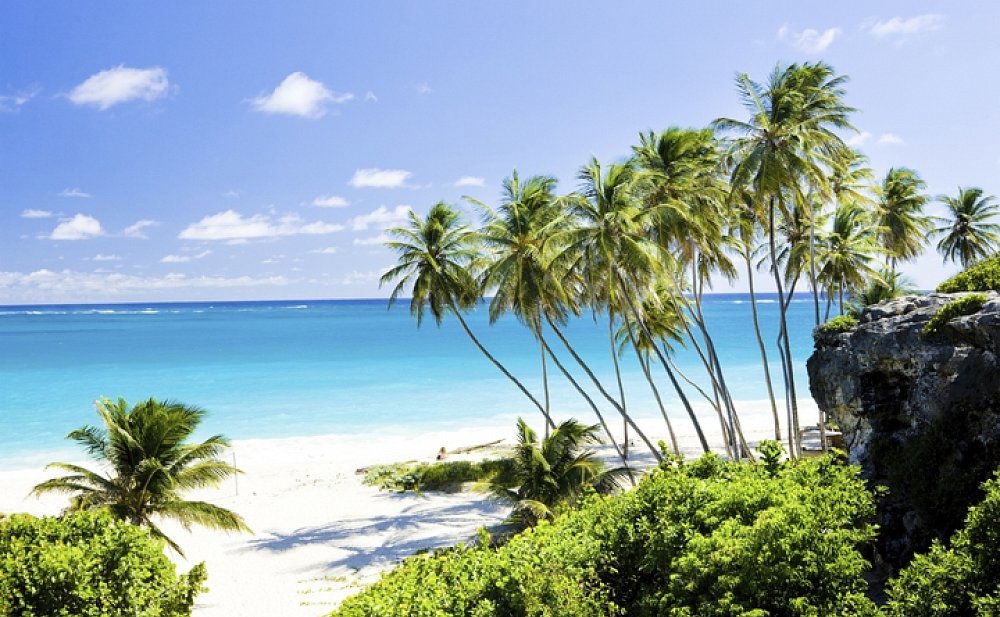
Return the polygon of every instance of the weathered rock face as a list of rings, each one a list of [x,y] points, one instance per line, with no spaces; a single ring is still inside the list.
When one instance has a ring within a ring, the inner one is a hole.
[[[962,522],[967,507],[982,497],[978,487],[1000,464],[1000,298],[993,292],[980,312],[952,319],[933,336],[922,335],[922,328],[941,307],[963,294],[936,294],[904,297],[865,309],[854,332],[816,334],[815,352],[807,362],[811,392],[821,410],[841,426],[852,461],[860,464],[873,486],[887,486],[888,492],[880,500],[880,556],[894,567],[906,563],[915,551],[924,550],[934,537],[947,538]]]

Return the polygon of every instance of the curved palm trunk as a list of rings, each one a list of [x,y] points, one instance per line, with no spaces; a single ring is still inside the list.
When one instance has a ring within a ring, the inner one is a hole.
[[[682,387],[671,369],[667,358],[657,346],[653,344],[653,349],[670,380],[673,387],[681,400],[692,423],[704,452],[710,452],[710,448],[700,423]],[[633,296],[626,290],[624,296],[627,300],[628,307],[637,323],[640,327],[645,337],[651,341],[655,340],[652,336],[636,305]]]
[[[546,315],[546,320],[550,327],[560,340],[570,354],[591,380],[605,399],[609,401],[616,410],[622,415],[623,419],[643,441],[647,447],[659,460],[660,456],[658,449],[651,442],[642,430],[636,425],[634,421],[611,395],[607,391],[585,361],[576,351],[565,336],[548,315]]]
[[[671,442],[671,446],[675,455],[680,455],[680,451],[678,441],[670,419],[667,413],[659,391],[652,377],[651,372],[649,353],[644,354],[640,351],[632,329],[627,313],[623,313],[623,318],[632,348],[635,352],[637,359],[657,404],[666,425]]]
[[[792,374],[791,354],[788,338],[785,297],[781,274],[778,266],[776,242],[775,220],[776,198],[771,196],[768,208],[768,240],[771,269],[779,297],[779,326],[778,347],[781,358],[786,390],[786,409],[789,423],[788,434],[789,456],[796,459],[799,455],[798,444],[798,416],[795,395],[794,378]]]
[[[809,222],[810,226],[809,233],[809,260],[810,282],[814,301],[815,323],[817,327],[820,325],[819,291],[817,285],[817,277],[815,269],[815,237],[814,210],[812,200],[808,200],[809,212]]]
[[[744,253],[747,268],[748,284],[750,296],[753,326],[762,362],[766,385],[774,423],[775,440],[781,442],[780,419],[777,408],[776,403],[765,344],[761,333],[759,316],[756,298],[752,261],[748,253]]]
[[[627,415],[626,401],[618,356],[615,349],[614,328],[613,314],[609,309],[608,323],[609,344],[619,393],[621,410]],[[626,459],[628,456],[629,441],[628,428],[628,423],[623,419],[623,449]]]
[[[547,410],[508,369],[495,358],[483,345],[471,330],[454,303],[450,303],[450,307],[458,319],[463,329],[479,350],[510,380],[515,384],[518,388],[538,409],[544,417],[548,427],[556,428]]]
[[[622,461],[624,467],[628,468],[628,461],[618,444],[604,416],[593,400],[561,362],[544,338],[540,338],[541,343],[546,352],[566,378],[588,404],[591,408],[608,437],[618,456]],[[632,474],[628,474],[634,486],[635,482]]]

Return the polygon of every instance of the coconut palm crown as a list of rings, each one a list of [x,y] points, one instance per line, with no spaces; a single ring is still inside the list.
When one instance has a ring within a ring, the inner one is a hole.
[[[573,419],[562,422],[543,440],[539,441],[538,436],[521,417],[517,421],[518,441],[514,455],[514,488],[494,483],[490,485],[490,491],[500,500],[513,504],[514,508],[509,521],[528,528],[543,520],[550,520],[566,508],[574,507],[587,487],[592,487],[599,491],[608,491],[620,485],[620,481],[630,471],[624,468],[605,470],[604,465],[586,445],[597,442],[597,426],[586,426]]]
[[[940,224],[932,231],[942,236],[937,245],[938,250],[946,261],[958,261],[965,268],[996,251],[1000,241],[1000,226],[992,221],[1000,212],[1000,206],[993,195],[984,195],[983,189],[977,187],[959,188],[959,194],[954,197],[942,195],[937,198],[947,208],[947,217],[934,217],[934,222]]]
[[[155,518],[174,519],[187,529],[195,524],[227,531],[250,531],[242,517],[228,510],[206,502],[185,500],[181,494],[185,491],[218,485],[227,478],[241,471],[217,458],[230,444],[223,436],[215,435],[200,443],[187,442],[206,413],[202,409],[167,400],[162,402],[152,398],[130,406],[124,399],[102,399],[96,402],[104,427],[86,426],[73,431],[67,437],[84,447],[89,456],[106,468],[101,473],[74,464],[55,462],[47,466],[70,474],[35,485],[32,494],[63,492],[72,494],[69,510],[86,510],[105,508],[116,518],[144,527],[183,556],[180,547],[164,534],[154,522]]]

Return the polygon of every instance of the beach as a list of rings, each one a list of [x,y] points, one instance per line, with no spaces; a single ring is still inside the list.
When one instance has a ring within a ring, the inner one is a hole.
[[[450,451],[504,439],[510,445],[515,431],[512,423],[405,434],[336,435],[236,440],[228,454],[245,473],[217,489],[189,495],[233,510],[244,517],[254,533],[237,535],[197,528],[187,531],[167,522],[161,528],[185,550],[185,558],[168,552],[182,573],[203,560],[207,565],[209,591],[198,597],[194,615],[201,617],[288,615],[306,617],[326,614],[347,597],[378,578],[380,573],[407,556],[426,549],[448,546],[472,538],[480,527],[501,523],[509,510],[479,492],[396,494],[363,485],[358,469],[377,464],[408,461],[433,462],[440,446]],[[36,515],[57,514],[68,503],[64,496],[27,497],[32,486],[53,475],[40,468],[0,471],[0,512],[28,512]],[[741,421],[749,442],[774,437],[769,410],[759,402],[742,405]],[[700,454],[691,424],[679,418],[673,420],[686,458]],[[649,417],[639,423],[654,441],[667,438],[662,421]],[[698,411],[710,440],[720,446],[718,422],[703,408]],[[638,465],[649,465],[652,459],[634,439],[633,460]],[[801,400],[803,423],[814,423],[815,407],[807,400]],[[449,455],[448,460],[483,458],[482,451]],[[610,462],[614,450],[607,444],[598,449]]]

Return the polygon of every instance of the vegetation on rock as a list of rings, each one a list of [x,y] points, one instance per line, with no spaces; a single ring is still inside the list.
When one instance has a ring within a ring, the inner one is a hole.
[[[927,336],[934,335],[941,331],[942,327],[954,318],[974,313],[980,310],[987,301],[987,295],[980,293],[973,293],[957,298],[949,302],[939,309],[937,313],[925,324],[922,330],[923,334]]]
[[[1000,255],[995,255],[978,262],[943,282],[937,287],[937,291],[943,293],[949,293],[983,291],[1000,291]]]

